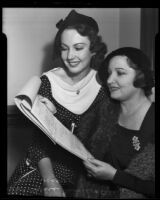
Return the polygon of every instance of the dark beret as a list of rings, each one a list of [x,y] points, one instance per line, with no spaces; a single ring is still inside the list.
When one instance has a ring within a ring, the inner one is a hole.
[[[81,14],[78,13],[74,10],[72,10],[64,20],[62,18],[56,25],[56,27],[60,30],[64,30],[66,27],[78,24],[85,24],[90,26],[91,27],[98,33],[99,31],[98,25],[96,21],[91,17]]]

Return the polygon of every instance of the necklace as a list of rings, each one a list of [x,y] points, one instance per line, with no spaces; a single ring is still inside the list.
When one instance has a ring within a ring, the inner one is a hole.
[[[88,81],[89,83],[95,73],[94,71],[90,71],[83,79],[76,84],[74,85],[76,86],[73,86],[75,89],[76,94],[79,95],[81,91],[88,83]]]
[[[76,96],[80,94],[83,89],[86,88],[86,87],[92,80],[95,76],[96,75],[96,71],[92,69],[91,69],[87,75],[79,81],[77,82],[73,81],[72,79],[67,76],[59,77],[60,76],[56,76],[53,72],[52,76],[54,76],[54,80],[53,78],[51,78],[54,85],[56,84],[61,88],[67,92],[71,92],[75,94],[76,94]]]
[[[81,79],[83,80],[78,83],[78,87],[76,86],[77,87],[76,90],[76,94],[79,95],[81,91],[81,88],[82,90],[87,83],[88,81],[86,76],[84,79]]]

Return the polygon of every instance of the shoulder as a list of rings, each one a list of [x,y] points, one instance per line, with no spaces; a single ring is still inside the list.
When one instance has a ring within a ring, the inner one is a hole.
[[[46,82],[50,82],[50,80],[54,79],[56,77],[62,78],[60,77],[64,76],[64,70],[60,67],[56,67],[58,68],[53,68],[53,69],[43,73],[40,78],[41,78],[42,83]]]
[[[156,103],[152,102],[150,107],[147,113],[149,116],[154,117],[155,111],[155,104]]]
[[[42,76],[43,76],[46,75],[44,76],[54,75],[61,76],[65,73],[64,72],[63,68],[59,67],[55,67],[57,68],[53,68],[53,69],[43,73]]]
[[[149,117],[148,121],[151,125],[152,123],[152,127],[155,128],[155,103],[152,103],[150,108],[148,112],[148,119]]]
[[[142,124],[141,131],[145,137],[145,138],[147,137],[154,140],[155,128],[155,105],[156,104],[152,103],[146,114],[146,115]]]
[[[155,103],[152,103],[146,115],[148,117],[148,121],[150,121],[151,118],[152,120],[155,119]]]

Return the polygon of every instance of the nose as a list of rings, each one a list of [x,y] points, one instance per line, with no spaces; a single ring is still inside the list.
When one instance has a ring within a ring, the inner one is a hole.
[[[69,51],[68,49],[68,53],[67,56],[68,60],[72,60],[73,59],[75,55],[73,50],[71,48]]]
[[[114,80],[115,79],[113,73],[109,75],[107,79],[107,84],[111,84]]]

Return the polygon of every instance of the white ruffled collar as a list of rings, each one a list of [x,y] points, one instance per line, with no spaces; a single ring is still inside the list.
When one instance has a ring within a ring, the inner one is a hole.
[[[96,97],[99,91],[100,87],[101,87],[99,83],[97,82],[96,77],[97,72],[95,70],[91,69],[91,71],[80,81],[72,86],[67,83],[64,81],[58,76],[55,73],[56,70],[59,70],[59,68],[55,68],[51,70],[42,74],[47,76],[50,82],[51,86],[52,94],[55,100],[64,107],[70,111],[76,114],[81,114],[87,110],[90,106]]]

